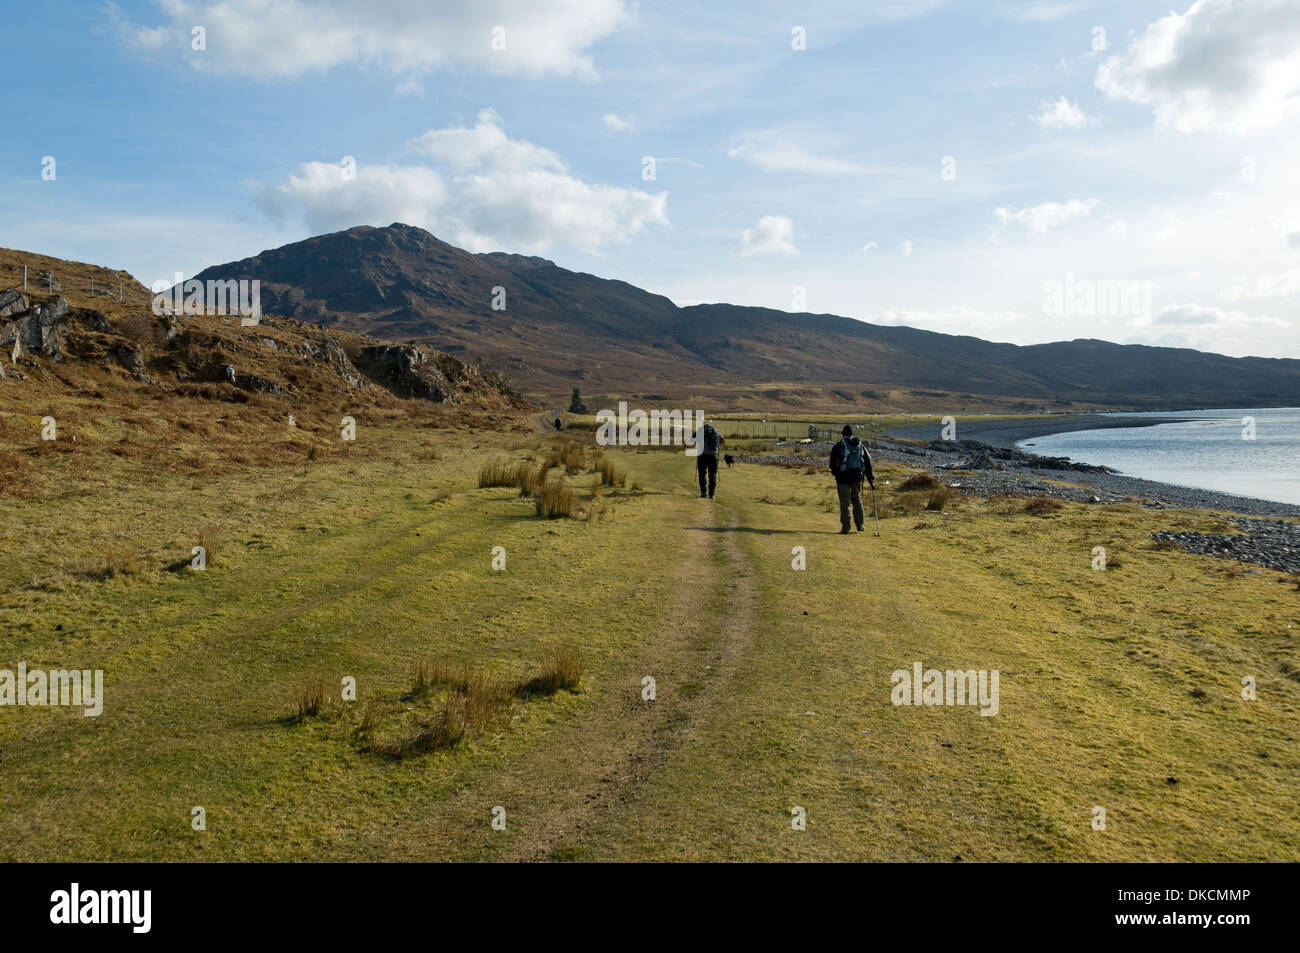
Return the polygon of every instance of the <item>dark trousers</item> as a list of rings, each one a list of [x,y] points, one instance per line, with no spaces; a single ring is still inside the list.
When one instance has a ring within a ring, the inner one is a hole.
[[[702,453],[697,456],[697,472],[701,496],[707,495],[711,498],[714,494],[717,482],[718,462],[716,455]]]
[[[840,514],[840,518],[842,530],[847,531],[850,526],[849,516],[850,502],[852,506],[853,520],[859,530],[864,529],[865,517],[861,496],[862,482],[847,483],[839,482],[837,486]]]

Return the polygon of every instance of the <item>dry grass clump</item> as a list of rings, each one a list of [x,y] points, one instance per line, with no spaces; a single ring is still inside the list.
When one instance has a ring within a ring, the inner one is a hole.
[[[324,705],[327,695],[325,678],[323,674],[318,674],[304,680],[299,688],[295,715],[294,720],[300,723],[309,717],[318,717]]]
[[[549,472],[549,467],[544,463],[534,467],[527,464],[519,465],[517,476],[517,483],[521,497],[528,497],[535,496],[545,486]]]
[[[104,581],[119,577],[132,577],[144,574],[148,568],[144,559],[136,552],[124,546],[115,544],[98,551],[84,554],[73,561],[67,572],[74,577],[91,581]]]
[[[479,488],[502,487],[513,487],[518,485],[520,466],[509,461],[493,461],[482,466],[479,473],[478,482]]]
[[[583,446],[574,441],[565,440],[556,442],[553,446],[545,462],[547,468],[563,466],[567,474],[572,475],[581,473],[586,467],[586,453]]]
[[[550,519],[574,516],[578,509],[577,494],[558,477],[547,482],[535,495],[536,512],[539,517]]]
[[[944,486],[939,486],[929,497],[924,507],[928,511],[936,512],[944,510],[952,500],[956,494],[948,487]]]
[[[610,460],[602,455],[598,455],[593,458],[591,471],[600,475],[602,486],[625,486],[627,478],[626,472],[620,469]]]
[[[1062,509],[1063,504],[1059,500],[1043,496],[1037,496],[1028,500],[1023,507],[1023,512],[1030,515],[1043,516],[1057,512]]]
[[[563,649],[547,654],[540,673],[526,682],[441,659],[425,659],[415,663],[409,692],[400,699],[407,706],[399,707],[371,699],[362,710],[357,730],[363,749],[394,758],[450,749],[471,738],[482,737],[510,723],[518,705],[532,698],[552,695],[561,690],[577,692],[584,669],[583,661],[574,650]],[[386,722],[385,713],[396,716]]]
[[[920,490],[932,490],[942,486],[933,476],[926,472],[918,472],[910,476],[899,484],[895,491],[904,492]]]
[[[562,690],[576,692],[585,669],[584,663],[576,651],[570,648],[563,648],[552,651],[544,658],[542,672],[537,676],[520,686],[519,693],[522,697],[548,696]]]

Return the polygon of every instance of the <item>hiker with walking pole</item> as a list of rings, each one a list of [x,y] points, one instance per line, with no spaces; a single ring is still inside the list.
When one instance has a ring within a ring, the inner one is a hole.
[[[870,455],[858,437],[854,435],[851,425],[846,424],[842,429],[843,438],[831,449],[830,468],[836,479],[840,512],[841,534],[848,534],[850,530],[850,503],[852,508],[853,521],[859,533],[865,530],[865,516],[861,499],[861,489],[864,479],[872,488],[874,511],[874,478]]]

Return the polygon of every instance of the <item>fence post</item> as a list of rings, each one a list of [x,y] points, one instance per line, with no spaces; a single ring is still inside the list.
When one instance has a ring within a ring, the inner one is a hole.
[[[27,267],[25,264],[23,267],[23,290],[26,291],[27,289]]]

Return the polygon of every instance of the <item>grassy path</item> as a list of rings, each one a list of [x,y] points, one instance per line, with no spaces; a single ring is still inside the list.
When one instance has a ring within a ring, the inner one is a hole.
[[[3,529],[5,665],[104,667],[108,698],[97,720],[63,709],[0,709],[0,762],[10,793],[0,805],[0,854],[6,859],[682,859],[1107,860],[1300,858],[1300,680],[1295,663],[1300,620],[1294,588],[1227,564],[1152,547],[1153,529],[1212,523],[1209,516],[1081,506],[1033,517],[1011,502],[975,500],[909,516],[896,504],[898,472],[882,467],[883,534],[840,537],[825,474],[746,465],[722,474],[717,503],[697,499],[690,462],[668,453],[617,453],[644,491],[610,495],[595,519],[540,521],[513,490],[476,488],[478,464],[521,448],[458,436],[437,459],[361,455],[346,464],[221,478],[107,482],[114,490],[15,503],[19,516]],[[356,677],[359,700],[402,695],[418,658],[444,657],[518,678],[535,671],[548,648],[576,645],[588,667],[580,692],[527,701],[507,726],[451,750],[393,760],[365,752],[356,742],[357,706],[335,705],[328,716],[287,724],[304,679]],[[973,707],[898,707],[890,704],[891,672],[912,666],[1000,670],[1000,713],[985,718]],[[71,571],[86,550],[144,553],[158,566],[184,555],[199,523],[218,540],[208,572],[149,572],[95,581]],[[192,807],[205,807],[208,830],[191,830]],[[1095,545],[1111,556],[1106,572],[1090,566]],[[1258,699],[1241,699],[1242,676],[1257,680]],[[509,554],[505,572],[490,569],[494,546]],[[806,812],[807,830],[791,829],[794,807]],[[1107,830],[1092,828],[1095,807],[1106,808]],[[490,826],[495,806],[506,809],[505,830]],[[646,676],[655,679],[655,700],[641,697]]]

